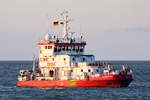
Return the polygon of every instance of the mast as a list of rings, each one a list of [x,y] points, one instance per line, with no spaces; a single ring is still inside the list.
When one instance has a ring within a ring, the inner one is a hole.
[[[33,62],[32,71],[35,72],[35,55],[33,55],[33,60],[32,64]]]
[[[69,18],[68,20],[69,15],[68,17],[68,11],[64,10],[61,14],[63,23],[64,24],[63,29],[63,33],[62,37],[65,38],[69,37],[68,36],[68,28],[69,30],[68,24],[70,20]]]

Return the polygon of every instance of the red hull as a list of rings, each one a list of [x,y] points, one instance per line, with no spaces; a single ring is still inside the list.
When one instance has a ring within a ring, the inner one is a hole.
[[[17,84],[19,87],[106,87],[111,88],[126,87],[129,85],[132,80],[133,80],[131,75],[125,76],[115,75],[111,75],[112,77],[109,76],[108,78],[106,78],[107,77],[108,75],[105,75],[104,78],[100,77],[91,78],[88,80],[53,80],[43,81],[45,80],[39,81],[18,81]]]

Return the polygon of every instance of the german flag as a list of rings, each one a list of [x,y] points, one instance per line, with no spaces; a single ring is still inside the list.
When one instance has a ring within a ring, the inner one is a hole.
[[[59,22],[57,21],[55,22],[53,22],[53,26],[59,26]]]

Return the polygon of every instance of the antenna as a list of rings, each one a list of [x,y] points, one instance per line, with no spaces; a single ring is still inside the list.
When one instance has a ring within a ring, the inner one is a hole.
[[[62,19],[64,25],[63,29],[64,27],[63,32],[64,30],[63,35],[63,36],[61,37],[66,38],[68,37],[68,31],[69,29],[68,24],[70,20],[69,18],[68,20],[69,15],[68,17],[68,11],[65,10],[61,13]]]

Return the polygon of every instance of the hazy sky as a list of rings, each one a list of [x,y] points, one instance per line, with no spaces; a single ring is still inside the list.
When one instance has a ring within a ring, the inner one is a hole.
[[[86,48],[87,52],[95,54],[97,59],[108,60],[150,60],[150,4],[150,0],[0,0],[0,60],[32,60],[33,54],[37,48],[35,44],[40,38],[48,32],[48,28],[51,24],[53,18],[60,12],[64,9],[68,10],[73,20],[72,24],[72,31],[76,31],[77,33],[81,32],[85,34],[88,46]]]

